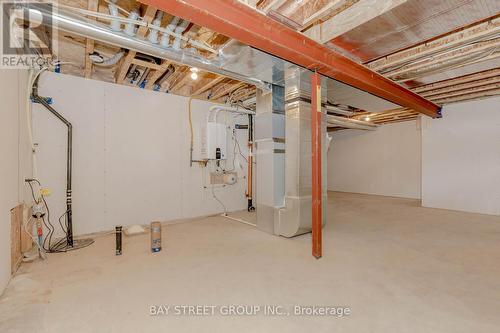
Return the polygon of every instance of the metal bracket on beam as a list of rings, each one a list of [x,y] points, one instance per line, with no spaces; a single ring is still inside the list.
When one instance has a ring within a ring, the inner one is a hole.
[[[437,109],[437,117],[435,118],[442,118],[442,107],[439,107],[438,111]]]

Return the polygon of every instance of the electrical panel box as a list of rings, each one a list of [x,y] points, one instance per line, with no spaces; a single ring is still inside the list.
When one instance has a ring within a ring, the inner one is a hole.
[[[201,158],[209,160],[225,160],[227,155],[227,132],[226,125],[224,124],[212,122],[207,122],[201,129]]]

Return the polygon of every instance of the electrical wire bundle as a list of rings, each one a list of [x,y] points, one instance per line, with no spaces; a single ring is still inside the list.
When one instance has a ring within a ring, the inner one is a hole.
[[[75,246],[71,247],[66,243],[68,232],[68,225],[66,217],[67,217],[68,211],[66,211],[58,218],[59,225],[65,236],[61,238],[54,243],[52,241],[55,232],[55,228],[50,219],[50,210],[43,193],[40,192],[40,198],[37,199],[33,186],[33,183],[37,183],[41,189],[41,183],[36,179],[26,179],[26,181],[30,187],[33,200],[37,204],[43,203],[47,213],[46,215],[47,220],[43,214],[41,218],[45,227],[48,231],[48,233],[43,240],[41,245],[38,246],[47,253],[57,253],[66,252],[74,249],[86,247],[90,245],[94,242],[93,240],[85,242],[85,244],[79,244],[79,246]],[[64,218],[64,223],[62,221]]]

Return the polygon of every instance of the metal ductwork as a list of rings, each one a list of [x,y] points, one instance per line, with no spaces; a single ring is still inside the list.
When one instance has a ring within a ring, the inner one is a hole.
[[[330,115],[327,115],[327,123],[333,125],[337,127],[341,127],[350,129],[371,130],[376,130],[378,126],[375,123],[353,119]]]
[[[259,229],[273,234],[290,237],[310,232],[312,227],[312,212],[311,127],[311,72],[294,65],[288,65],[284,71],[284,77],[285,87],[274,86],[271,92],[257,92],[256,126],[255,126],[257,154],[257,225]],[[322,135],[322,177],[323,201],[327,202],[327,160],[326,155],[328,147],[326,143],[326,109],[323,109],[321,129]],[[326,221],[326,205],[323,205],[323,226]],[[322,84],[323,96],[326,96],[325,90],[326,84]]]
[[[31,17],[40,21],[49,15],[51,19],[42,22],[51,22],[60,30],[155,57],[195,67],[257,86],[255,125],[255,138],[257,162],[257,226],[262,230],[273,234],[291,237],[310,232],[312,227],[311,112],[311,89],[310,85],[312,72],[255,49],[234,42],[225,47],[219,58],[207,59],[192,51],[178,50],[125,34],[124,32],[111,30],[108,26],[73,15],[63,10],[53,13],[35,10],[25,6]],[[323,201],[327,202],[326,133],[327,119],[326,108],[323,108],[321,125],[322,139],[322,177]],[[326,220],[326,205],[323,205],[323,226]],[[322,96],[326,97],[326,85],[323,81]],[[258,70],[265,64],[265,71]],[[331,117],[330,121],[340,121]]]
[[[291,66],[285,69],[285,185],[284,208],[280,210],[279,219],[279,227],[280,235],[290,237],[310,232],[312,227],[312,167],[311,162],[312,158],[311,151],[312,147],[311,134],[311,72],[296,66]],[[326,109],[322,108],[321,124],[322,170],[322,202],[327,203],[327,151],[328,147],[326,143]],[[323,105],[326,101],[326,77],[322,81]],[[322,207],[322,226],[326,224],[326,203]]]
[[[329,111],[333,113],[342,115],[347,116],[351,116],[355,115],[355,112],[353,111],[348,110],[347,108],[343,108],[339,106],[326,105],[327,112],[328,111]]]
[[[269,85],[262,80],[256,79],[230,71],[224,69],[221,63],[218,59],[208,59],[201,56],[192,51],[186,50],[176,50],[170,47],[163,47],[158,44],[154,44],[147,40],[128,35],[121,31],[114,31],[107,26],[95,21],[90,20],[77,16],[62,9],[57,11],[51,12],[40,6],[33,8],[26,4],[18,5],[29,12],[30,19],[66,32],[112,45],[145,54],[163,59],[167,59],[177,63],[199,68],[214,73],[254,85],[261,89],[269,89]]]
[[[261,230],[273,234],[279,235],[279,209],[284,208],[285,176],[284,172],[285,166],[285,119],[284,88],[277,85],[273,85],[270,91],[257,90],[256,95],[256,109],[254,135],[254,141],[256,149],[256,189],[257,227]]]

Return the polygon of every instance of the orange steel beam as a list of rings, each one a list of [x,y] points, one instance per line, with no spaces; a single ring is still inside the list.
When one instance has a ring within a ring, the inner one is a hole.
[[[361,65],[292,29],[266,16],[262,13],[236,0],[140,0],[140,1],[201,26],[203,26],[258,49],[331,78],[345,83],[397,104],[427,115],[434,118],[440,116],[440,107],[415,93],[371,70]]]
[[[312,255],[318,259],[322,257],[322,179],[321,142],[321,119],[322,115],[321,104],[321,86],[320,75],[316,72],[311,75],[311,129],[312,151]]]

